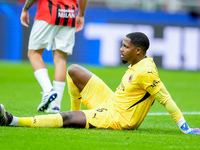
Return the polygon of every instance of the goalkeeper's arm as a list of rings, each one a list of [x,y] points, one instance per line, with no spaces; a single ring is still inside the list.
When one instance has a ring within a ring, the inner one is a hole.
[[[191,129],[188,125],[184,118],[182,113],[176,104],[171,97],[169,93],[163,84],[161,85],[163,85],[160,91],[154,95],[153,96],[157,101],[165,107],[172,118],[177,124],[183,133],[190,134],[200,134],[200,130],[198,128],[194,129]]]

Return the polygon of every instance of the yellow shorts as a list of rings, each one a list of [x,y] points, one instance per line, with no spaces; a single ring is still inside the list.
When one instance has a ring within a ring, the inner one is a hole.
[[[82,100],[83,104],[90,110],[80,110],[83,111],[85,113],[86,117],[86,121],[87,121],[85,129],[86,128],[93,128],[112,129],[118,129],[118,128],[113,118],[113,108],[112,101],[110,101],[110,98],[113,96],[114,92],[99,78],[95,75],[93,75],[87,84],[84,88],[82,92],[80,93],[82,97]]]
[[[80,94],[81,94],[82,98],[82,102],[88,109],[92,109],[95,108],[101,104],[105,101],[109,99],[114,93],[100,78],[93,74],[93,75],[84,88]]]

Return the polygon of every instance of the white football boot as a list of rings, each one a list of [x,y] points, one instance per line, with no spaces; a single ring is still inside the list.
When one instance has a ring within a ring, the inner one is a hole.
[[[43,94],[42,100],[37,109],[39,113],[40,112],[46,110],[51,102],[55,100],[57,96],[57,93],[53,88],[50,92],[46,93]]]

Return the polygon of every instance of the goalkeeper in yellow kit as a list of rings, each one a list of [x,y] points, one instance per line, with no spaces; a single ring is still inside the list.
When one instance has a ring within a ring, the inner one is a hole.
[[[128,69],[122,78],[121,82],[116,91],[114,92],[99,78],[91,72],[79,65],[72,65],[68,68],[67,77],[68,88],[71,100],[71,111],[63,112],[51,115],[43,115],[31,117],[16,117],[7,112],[2,104],[0,106],[0,126],[15,126],[38,127],[67,127],[111,129],[119,130],[128,129],[138,129],[147,114],[155,99],[167,109],[172,118],[177,124],[183,133],[190,134],[200,134],[200,128],[191,129],[186,122],[180,110],[172,99],[164,85],[161,81],[158,74],[155,63],[154,63],[152,58],[146,56],[146,52],[149,47],[149,40],[147,36],[140,32],[136,32],[127,34],[122,43],[121,52],[122,63],[130,63]],[[81,110],[81,101],[88,109],[89,110]]]

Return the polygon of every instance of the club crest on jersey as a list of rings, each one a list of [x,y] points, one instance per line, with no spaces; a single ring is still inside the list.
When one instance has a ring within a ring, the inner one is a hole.
[[[130,75],[129,79],[129,83],[132,81],[133,75]]]

